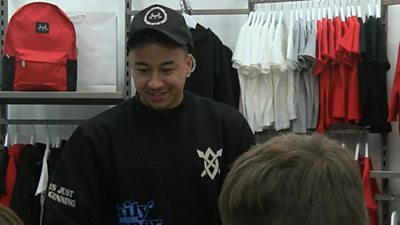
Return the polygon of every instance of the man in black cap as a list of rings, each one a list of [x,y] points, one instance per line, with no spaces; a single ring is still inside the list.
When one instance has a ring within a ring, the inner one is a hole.
[[[138,94],[132,98],[117,106],[98,115],[79,126],[70,138],[50,181],[46,200],[45,225],[114,225],[220,225],[220,220],[217,202],[222,183],[229,167],[236,158],[253,144],[254,137],[246,121],[238,111],[228,106],[184,91],[185,80],[190,74],[192,63],[192,57],[190,53],[193,43],[191,35],[181,14],[162,5],[153,5],[138,13],[132,20],[127,46],[130,53],[131,71]]]

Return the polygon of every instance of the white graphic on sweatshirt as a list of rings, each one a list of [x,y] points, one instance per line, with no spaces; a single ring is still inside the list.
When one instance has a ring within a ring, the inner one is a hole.
[[[197,151],[198,156],[202,159],[204,160],[204,169],[201,174],[201,177],[203,177],[206,175],[208,175],[213,181],[215,177],[215,176],[220,173],[220,171],[218,157],[221,157],[223,149],[218,150],[215,154],[211,148],[207,148],[206,152],[204,154],[202,151],[198,150]]]

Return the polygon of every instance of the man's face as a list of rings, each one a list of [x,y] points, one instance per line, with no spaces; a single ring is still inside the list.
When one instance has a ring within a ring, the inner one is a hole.
[[[186,53],[184,49],[161,44],[149,43],[144,43],[134,48],[130,54],[131,57],[132,73],[136,89],[140,96],[141,101],[146,105],[157,110],[166,110],[171,109],[179,105],[183,98],[183,92],[186,79],[191,70],[192,64],[192,56]]]

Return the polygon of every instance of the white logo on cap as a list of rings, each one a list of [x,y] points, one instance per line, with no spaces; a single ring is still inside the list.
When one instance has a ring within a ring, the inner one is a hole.
[[[154,26],[155,25],[160,25],[166,22],[167,20],[167,14],[164,9],[158,6],[156,6],[152,8],[145,14],[144,21],[146,24]]]

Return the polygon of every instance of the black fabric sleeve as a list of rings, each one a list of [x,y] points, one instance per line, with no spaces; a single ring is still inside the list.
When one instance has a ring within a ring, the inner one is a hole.
[[[116,205],[113,196],[116,193],[109,187],[116,182],[110,178],[110,172],[104,166],[107,158],[104,154],[104,150],[109,146],[104,145],[105,141],[100,139],[96,141],[93,135],[94,131],[89,129],[85,132],[79,126],[69,140],[56,167],[55,168],[49,183],[44,215],[44,225],[94,225],[108,225],[117,224],[117,216]]]
[[[228,65],[230,70],[230,75],[232,90],[233,104],[234,108],[239,109],[240,89],[240,85],[239,81],[238,72],[232,65],[232,58],[233,54],[231,50],[226,46],[224,46],[225,56],[228,61],[227,62]]]
[[[241,133],[238,145],[238,154],[236,158],[248,150],[254,145],[256,144],[255,137],[251,129],[246,120],[244,120],[242,124]]]
[[[20,163],[18,169],[18,175],[17,175],[10,205],[10,208],[14,210],[20,218],[21,218],[25,225],[36,225],[40,223],[40,214],[41,208],[40,199],[40,195],[35,195],[38,185],[41,173],[43,154],[44,156],[45,145],[37,143],[36,147],[29,144],[24,147],[21,151],[20,158]]]
[[[234,161],[241,155],[245,152],[249,150],[252,146],[256,144],[255,137],[250,127],[244,118],[239,121],[232,118],[231,121],[230,127],[231,128],[227,129],[232,131],[232,133],[228,133],[226,135],[224,138],[229,140],[227,144],[227,148],[231,149],[223,159],[224,166],[222,166],[223,170],[221,171],[222,177],[221,181],[222,183],[230,169]],[[233,121],[237,121],[239,122],[234,123]]]
[[[214,99],[220,102],[222,102],[235,108],[236,103],[234,95],[232,78],[231,75],[231,59],[228,59],[225,51],[225,47],[219,39],[216,39],[216,43],[214,52],[216,61],[214,65],[215,66],[214,71]]]
[[[8,153],[8,149],[9,148],[5,147],[0,151],[0,195],[4,195],[6,193],[5,184],[5,179],[6,171],[8,163],[8,158],[9,160]]]

